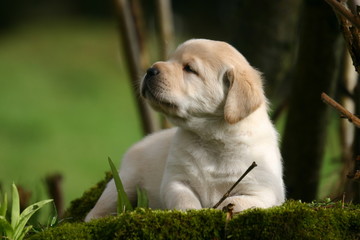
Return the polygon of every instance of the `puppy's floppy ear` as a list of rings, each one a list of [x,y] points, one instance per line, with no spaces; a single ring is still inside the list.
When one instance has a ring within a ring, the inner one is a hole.
[[[224,111],[224,118],[228,123],[233,124],[238,122],[246,117],[258,108],[265,101],[265,98],[262,86],[261,74],[256,70],[251,67],[243,70],[239,70],[235,68],[229,69],[226,73],[226,80],[229,81],[229,88],[228,93],[225,104]]]

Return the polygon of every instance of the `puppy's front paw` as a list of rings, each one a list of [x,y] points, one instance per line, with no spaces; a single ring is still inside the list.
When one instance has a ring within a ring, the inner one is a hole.
[[[241,196],[235,196],[229,197],[222,202],[219,206],[218,209],[223,209],[225,206],[225,208],[230,204],[234,205],[233,206],[233,212],[235,213],[240,212],[247,209],[256,208],[264,208],[268,207],[261,199],[257,197],[244,195],[239,195]]]
[[[181,201],[179,202],[172,204],[174,205],[169,206],[169,209],[186,210],[201,209],[201,205],[197,204],[199,203],[195,201]]]
[[[241,211],[244,210],[240,208],[237,203],[235,203],[232,201],[228,199],[226,199],[216,208],[225,212],[229,212],[236,213]]]

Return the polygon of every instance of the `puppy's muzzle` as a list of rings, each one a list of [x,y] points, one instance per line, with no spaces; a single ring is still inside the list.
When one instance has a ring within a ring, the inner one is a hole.
[[[141,91],[141,95],[144,97],[146,97],[146,91],[150,90],[148,89],[153,89],[155,86],[156,76],[160,74],[160,70],[158,68],[152,67],[148,69],[144,78]]]

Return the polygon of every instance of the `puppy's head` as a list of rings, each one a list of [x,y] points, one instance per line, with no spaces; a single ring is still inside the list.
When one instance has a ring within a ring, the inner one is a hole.
[[[150,102],[153,108],[166,114],[170,119],[183,120],[185,121],[191,118],[223,119],[229,123],[233,124],[246,117],[258,108],[265,100],[260,73],[250,66],[246,60],[235,48],[224,42],[201,39],[196,39],[187,41],[178,47],[168,61],[164,62],[156,62],[147,72],[141,82],[141,95]]]

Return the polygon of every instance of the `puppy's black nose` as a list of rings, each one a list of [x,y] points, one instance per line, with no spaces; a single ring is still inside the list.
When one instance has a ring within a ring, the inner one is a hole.
[[[158,75],[160,73],[159,69],[155,68],[156,67],[152,67],[148,69],[145,77],[148,78]]]
[[[156,80],[152,77],[154,77],[160,73],[160,71],[159,69],[155,67],[152,67],[148,69],[144,78],[144,82],[143,82],[141,91],[141,95],[145,97],[147,89],[154,88],[154,87],[156,84]]]

